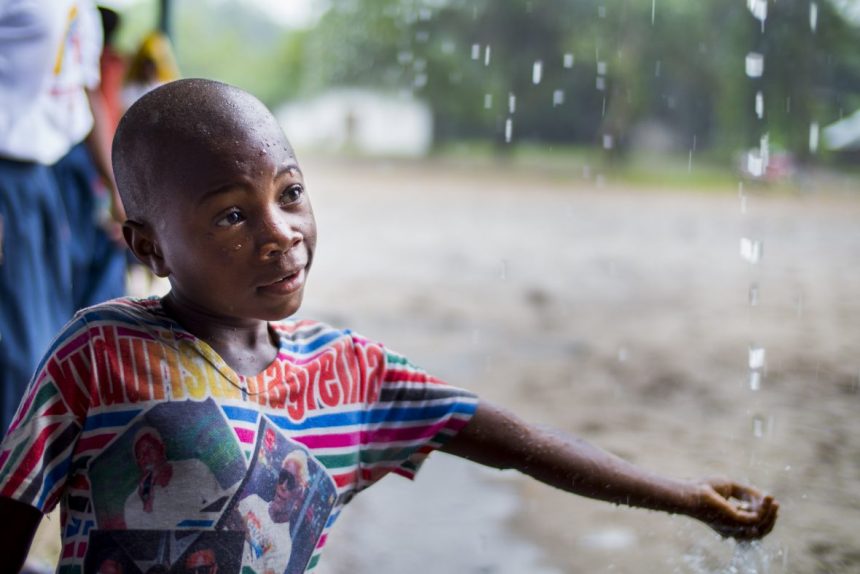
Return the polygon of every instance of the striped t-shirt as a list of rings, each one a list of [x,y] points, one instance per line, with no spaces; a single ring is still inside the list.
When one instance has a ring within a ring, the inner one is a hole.
[[[43,361],[0,448],[0,494],[48,511],[59,502],[63,506],[61,573],[95,572],[116,564],[125,572],[205,570],[217,563],[219,574],[262,572],[303,572],[314,568],[336,516],[353,495],[392,471],[411,478],[427,455],[464,427],[477,407],[476,396],[435,379],[390,350],[353,333],[312,321],[286,321],[269,325],[280,343],[277,358],[262,372],[252,377],[239,376],[206,344],[166,315],[158,298],[117,300],[80,311],[59,335]]]

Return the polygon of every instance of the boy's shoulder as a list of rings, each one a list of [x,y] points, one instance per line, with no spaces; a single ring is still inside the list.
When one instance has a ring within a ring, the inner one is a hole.
[[[130,325],[141,325],[163,326],[169,319],[164,311],[159,297],[140,298],[132,297],[121,297],[81,309],[75,313],[71,323],[90,324],[120,323]]]

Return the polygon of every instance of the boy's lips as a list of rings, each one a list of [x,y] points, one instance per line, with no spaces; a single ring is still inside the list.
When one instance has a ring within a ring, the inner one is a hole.
[[[258,287],[258,291],[266,294],[277,295],[284,295],[293,293],[299,290],[304,285],[305,279],[305,267],[302,267],[291,273],[288,272],[279,278],[269,283],[264,284]]]

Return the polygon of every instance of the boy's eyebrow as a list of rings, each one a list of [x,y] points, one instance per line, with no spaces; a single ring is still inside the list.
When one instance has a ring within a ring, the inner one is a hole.
[[[205,191],[199,199],[198,203],[204,203],[213,197],[242,187],[242,185],[232,182]],[[275,175],[275,179],[278,179],[287,175],[292,175],[296,174],[303,177],[303,173],[297,164],[291,163],[280,168]]]

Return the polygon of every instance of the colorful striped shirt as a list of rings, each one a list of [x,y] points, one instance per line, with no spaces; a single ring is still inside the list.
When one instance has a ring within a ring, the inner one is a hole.
[[[425,457],[464,427],[477,407],[475,395],[443,383],[380,344],[315,321],[287,321],[269,324],[280,345],[276,360],[256,376],[237,375],[212,348],[166,315],[159,299],[125,298],[81,310],[56,339],[39,368],[0,447],[0,494],[48,511],[59,502],[62,506],[62,554],[58,573],[96,572],[111,560],[126,572],[218,565],[218,573],[301,572],[314,569],[338,512],[355,494],[391,472],[412,478]]]

